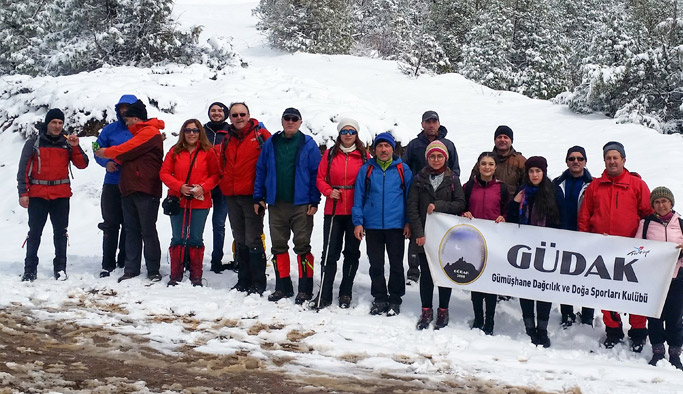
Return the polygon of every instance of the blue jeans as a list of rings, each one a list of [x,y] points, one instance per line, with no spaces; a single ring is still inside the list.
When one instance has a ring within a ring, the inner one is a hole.
[[[203,234],[206,221],[209,213],[209,209],[181,209],[179,213],[170,217],[172,232],[171,246],[178,245],[182,245],[199,247],[204,246],[203,239]]]
[[[225,197],[222,193],[219,187],[215,187],[211,192],[213,207],[212,220],[213,242],[213,250],[211,256],[211,262],[220,262],[224,255],[223,251],[225,235],[225,226],[228,210]]]

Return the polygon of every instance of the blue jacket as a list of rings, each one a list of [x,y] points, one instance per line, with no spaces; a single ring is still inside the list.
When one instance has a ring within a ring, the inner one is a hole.
[[[311,137],[302,133],[303,137],[297,150],[295,167],[294,194],[294,205],[311,205],[316,206],[320,203],[321,197],[316,185],[317,172],[321,156],[318,146]],[[274,137],[282,134],[284,131],[279,131],[265,141],[258,159],[256,167],[256,175],[253,198],[254,202],[264,201],[270,205],[274,205],[276,201],[276,175],[275,150],[273,145]]]
[[[407,205],[407,196],[412,180],[412,173],[408,165],[402,164],[404,172],[404,187],[401,187],[401,180],[397,166],[403,162],[399,157],[394,157],[393,161],[386,171],[382,170],[375,158],[370,159],[360,169],[356,178],[354,198],[354,204],[352,210],[352,221],[355,226],[362,225],[366,229],[402,229],[407,221],[406,209]],[[366,179],[369,166],[373,168],[367,183],[368,189],[366,191]]]
[[[121,116],[119,110],[119,104],[134,104],[137,100],[136,96],[132,95],[123,95],[115,107],[117,117],[117,121],[109,124],[102,129],[97,139],[98,144],[102,148],[106,148],[122,144],[132,138],[132,135],[126,126],[125,121]],[[120,169],[114,172],[106,172],[104,180],[104,184],[118,184],[120,176]],[[107,162],[114,160],[109,159],[105,159],[94,156],[97,163],[103,167],[106,167]]]

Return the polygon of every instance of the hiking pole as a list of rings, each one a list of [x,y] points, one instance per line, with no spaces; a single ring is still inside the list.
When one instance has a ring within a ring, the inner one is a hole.
[[[334,220],[336,215],[336,207],[338,199],[334,199],[333,203],[332,214],[330,223],[330,227],[328,232],[327,239],[325,254],[325,258],[321,263],[321,280],[318,298],[316,302],[316,311],[320,311],[320,305],[324,287],[325,274],[327,263],[328,258],[329,260],[329,250],[332,232],[334,224]]]

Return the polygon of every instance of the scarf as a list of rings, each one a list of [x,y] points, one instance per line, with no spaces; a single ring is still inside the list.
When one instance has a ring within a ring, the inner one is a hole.
[[[341,144],[337,147],[339,147],[340,151],[346,154],[348,154],[356,150],[357,148],[355,144],[354,144],[347,148]]]

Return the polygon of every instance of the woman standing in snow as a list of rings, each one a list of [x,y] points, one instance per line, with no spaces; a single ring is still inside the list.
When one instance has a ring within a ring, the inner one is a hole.
[[[204,193],[209,192],[218,184],[220,170],[216,154],[199,120],[195,119],[189,119],[184,122],[180,130],[178,141],[166,155],[160,173],[161,180],[169,189],[169,195],[180,198],[180,211],[170,216],[172,231],[171,245],[169,251],[171,262],[171,273],[168,286],[176,286],[183,276],[183,264],[185,256],[189,256],[190,268],[190,281],[195,286],[202,286],[202,270],[204,250],[203,235],[205,223],[212,204],[210,195]]]
[[[354,188],[356,177],[360,168],[367,160],[369,156],[363,143],[358,137],[359,125],[355,119],[345,118],[339,121],[337,128],[339,133],[334,146],[326,151],[319,164],[316,182],[317,189],[327,197],[325,205],[323,235],[323,252],[321,262],[321,274],[323,278],[319,293],[311,302],[311,307],[322,308],[330,305],[332,301],[332,293],[337,267],[337,262],[343,249],[344,260],[342,270],[342,279],[339,291],[339,307],[348,309],[351,303],[353,282],[358,268],[360,255],[360,242],[354,235],[354,226],[352,220],[351,211],[354,200]]]
[[[436,140],[428,145],[425,151],[428,166],[422,169],[415,177],[410,189],[407,208],[407,214],[417,246],[417,254],[421,272],[420,279],[420,295],[422,306],[422,312],[416,326],[418,330],[426,329],[433,320],[433,308],[432,304],[434,285],[424,250],[425,239],[424,228],[427,214],[435,212],[458,214],[465,208],[464,192],[458,178],[446,164],[448,160],[448,150],[442,142]],[[449,319],[448,308],[452,289],[447,287],[438,287],[439,307],[437,311],[437,319],[435,323],[435,330],[447,326]]]
[[[524,180],[508,209],[507,220],[509,222],[543,227],[566,228],[563,212],[564,199],[560,188],[552,184],[547,175],[547,162],[545,158],[540,156],[532,156],[526,162]],[[541,345],[546,348],[550,346],[550,342],[547,331],[547,327],[552,303],[520,298],[520,302],[526,331],[534,345]],[[537,316],[534,315],[534,307],[536,308]]]
[[[680,275],[680,271],[683,266],[683,255],[680,255],[675,268],[662,313],[660,318],[648,317],[648,328],[650,341],[652,345],[653,356],[649,363],[655,365],[665,357],[665,339],[669,346],[669,362],[678,369],[683,369],[683,365],[680,360],[681,348],[683,344],[683,325],[682,321],[683,307],[683,275]],[[673,211],[674,199],[673,193],[667,188],[659,186],[651,191],[650,200],[654,213],[641,220],[635,237],[646,239],[673,242],[677,243],[679,248],[683,248],[683,235],[681,225],[681,218],[677,212]]]
[[[492,152],[482,152],[478,158],[473,177],[464,185],[464,190],[466,206],[465,211],[462,216],[470,219],[475,218],[493,220],[497,223],[504,222],[509,197],[509,193],[505,183],[495,177],[496,164],[495,159],[496,155]],[[474,313],[474,320],[472,328],[481,329],[487,335],[493,335],[495,308],[498,295],[472,291],[471,296]],[[484,301],[486,305],[486,312],[484,316]]]

